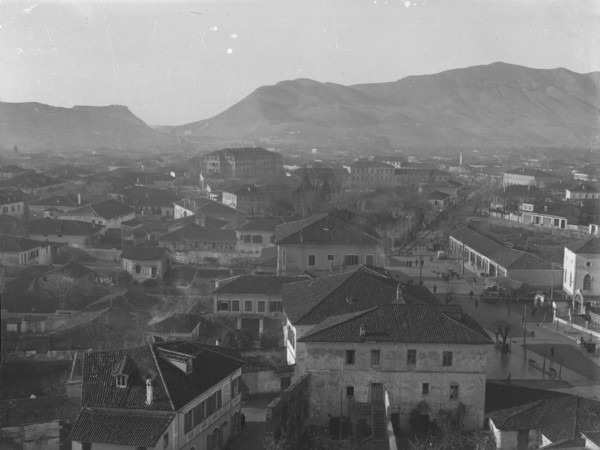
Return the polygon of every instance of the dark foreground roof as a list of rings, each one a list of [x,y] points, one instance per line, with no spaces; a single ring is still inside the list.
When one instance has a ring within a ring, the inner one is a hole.
[[[462,344],[486,345],[492,343],[486,332],[469,316],[463,313],[461,307],[457,305],[411,305],[394,303],[384,305],[361,312],[349,314],[345,316],[333,316],[316,326],[298,341],[303,342],[360,342],[371,340],[382,342],[427,343]],[[366,332],[361,334],[361,328]]]

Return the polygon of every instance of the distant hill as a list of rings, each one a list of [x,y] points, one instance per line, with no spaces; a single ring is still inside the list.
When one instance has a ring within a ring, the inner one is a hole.
[[[121,149],[136,149],[165,146],[174,138],[152,129],[124,106],[114,105],[102,107],[84,106],[75,106],[71,108],[55,107],[38,103],[8,103],[0,102],[0,148],[12,149],[16,144],[21,151],[31,151],[51,149],[64,150],[82,150],[106,147]]]
[[[273,86],[260,87],[244,99],[213,118],[172,128],[171,132],[191,140],[213,138],[225,140],[255,141],[264,144],[305,147],[332,146],[367,149],[412,146],[446,147],[450,146],[489,147],[559,146],[576,147],[600,147],[600,73],[578,74],[565,69],[534,69],[502,63],[452,70],[432,75],[412,76],[394,82],[346,86],[303,79],[280,82]]]

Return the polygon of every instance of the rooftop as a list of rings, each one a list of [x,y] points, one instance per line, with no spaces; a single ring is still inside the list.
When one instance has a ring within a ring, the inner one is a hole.
[[[123,250],[120,256],[121,259],[126,259],[144,261],[149,261],[158,260],[162,259],[165,253],[170,253],[170,249],[163,247],[130,247]]]
[[[226,293],[241,294],[254,294],[277,295],[281,294],[282,287],[287,284],[306,280],[309,278],[305,276],[294,277],[290,276],[264,275],[239,275],[229,279],[221,280],[217,288],[212,291],[212,293],[222,294]]]

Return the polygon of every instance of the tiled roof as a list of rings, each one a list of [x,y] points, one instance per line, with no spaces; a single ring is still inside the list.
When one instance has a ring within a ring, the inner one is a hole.
[[[535,169],[527,168],[517,168],[504,172],[507,174],[514,174],[531,176],[536,177],[556,177],[556,175],[554,174]]]
[[[552,263],[541,258],[526,252],[510,249],[469,228],[463,227],[450,233],[450,236],[507,269],[552,269]]]
[[[261,250],[260,256],[254,262],[254,266],[260,266],[277,267],[277,247],[266,247]]]
[[[75,216],[79,215],[81,216],[94,215],[106,219],[112,219],[128,215],[134,213],[134,209],[114,199],[110,199],[104,201],[83,206],[75,209],[64,214],[66,216]]]
[[[163,247],[130,247],[122,251],[120,258],[125,259],[145,261],[149,261],[158,260],[162,259],[166,252],[170,253],[170,249]]]
[[[538,430],[553,443],[570,442],[574,446],[583,445],[583,440],[580,432],[600,432],[600,402],[593,400],[570,395],[560,395],[555,397],[546,398],[529,403],[498,411],[493,412],[489,415],[497,428],[503,431]]]
[[[0,181],[0,187],[12,187],[29,189],[56,185],[64,183],[64,181],[38,173],[23,173],[12,178]]]
[[[239,275],[227,280],[220,281],[218,287],[211,292],[214,293],[222,294],[227,293],[238,293],[255,294],[276,295],[281,294],[282,288],[285,284],[308,280],[308,277],[302,276],[296,277],[288,276],[266,275]]]
[[[62,220],[48,217],[29,221],[26,225],[27,232],[31,235],[32,234],[38,235],[42,234],[59,234],[73,236],[89,236],[99,232],[101,228],[95,226],[90,223],[76,220]]]
[[[277,225],[281,225],[283,223],[283,219],[280,217],[249,217],[248,222],[238,229],[240,230],[259,231],[270,231],[274,232]]]
[[[4,234],[0,234],[0,252],[6,252],[10,253],[23,252],[47,245],[43,242],[37,241],[17,236],[15,236]]]
[[[131,409],[141,411],[169,411],[178,410],[223,379],[243,366],[244,362],[236,352],[226,348],[182,341],[156,343],[140,347],[108,352],[97,352],[86,354],[84,360],[83,385],[81,407]],[[113,367],[126,356],[133,363],[126,388],[117,387],[112,374]],[[188,375],[168,360],[170,356],[176,359],[182,357],[192,359],[192,372]],[[146,381],[148,377],[152,380],[153,390],[153,403],[146,405]]]
[[[587,239],[567,244],[566,248],[575,253],[582,254],[600,254],[600,238],[591,237]]]
[[[127,312],[137,312],[142,311],[146,312],[158,306],[162,303],[161,299],[154,296],[146,295],[145,293],[132,291],[127,291],[127,292],[115,294],[107,295],[90,304],[83,309],[85,311],[95,311],[110,308],[120,311]]]
[[[156,323],[151,327],[152,331],[159,332],[186,333],[191,333],[202,320],[201,315],[194,314],[174,313],[174,314]]]
[[[25,196],[20,190],[16,189],[7,188],[0,190],[0,204],[14,203],[24,201]]]
[[[83,407],[74,424],[70,436],[70,440],[76,441],[136,447],[148,447],[153,448],[174,419],[175,414],[163,413],[159,414],[151,413],[124,411],[110,411]]]
[[[449,194],[442,192],[438,191],[434,191],[430,193],[429,194],[427,198],[433,200],[444,200],[449,198],[450,196]]]
[[[220,230],[203,227],[194,223],[191,223],[186,226],[161,236],[158,238],[159,242],[198,241],[236,241],[237,238],[234,230]]]
[[[581,193],[596,193],[600,192],[598,189],[593,186],[586,183],[581,183],[575,187],[568,189],[570,192]]]
[[[381,342],[464,344],[492,344],[492,341],[485,332],[475,321],[464,314],[461,307],[457,305],[435,305],[390,303],[358,313],[351,314],[342,320],[335,317],[331,317],[315,327],[298,341],[303,342],[361,342],[365,340],[375,340]],[[365,330],[366,339],[361,337],[361,328]]]
[[[57,268],[50,271],[44,275],[48,275],[54,273],[59,273],[66,276],[73,278],[80,278],[87,275],[96,272],[79,263],[74,261],[71,261]]]
[[[420,296],[414,289],[391,278],[375,272],[361,265],[355,270],[340,274],[299,282],[284,285],[282,289],[282,296],[284,311],[291,323],[300,325],[309,324],[316,324],[331,316],[359,311],[389,303],[395,302],[398,294],[404,303],[421,303]],[[424,300],[428,303],[432,300],[428,297]]]
[[[65,195],[60,195],[58,196],[54,196],[42,199],[29,202],[29,205],[40,206],[55,207],[59,206],[66,207],[64,206],[70,207],[74,207],[78,206],[77,199],[72,198],[71,196]]]
[[[375,237],[370,235],[356,227],[340,219],[328,214],[321,214],[305,219],[283,224],[276,227],[275,238],[274,242],[279,245],[286,244],[295,244],[342,245],[350,244],[355,246],[368,245],[377,245],[381,242]]]

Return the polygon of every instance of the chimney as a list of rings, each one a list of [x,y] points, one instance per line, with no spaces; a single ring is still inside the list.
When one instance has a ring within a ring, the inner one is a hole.
[[[361,324],[359,331],[359,339],[364,340],[364,339],[366,336],[366,328],[364,324]]]
[[[153,389],[152,382],[151,378],[147,378],[146,381],[146,405],[151,405],[153,400]]]
[[[81,195],[79,192],[77,195],[77,204],[80,205],[81,205]]]
[[[402,303],[402,294],[401,285],[402,284],[398,283],[396,292],[395,303]]]
[[[544,205],[544,212],[547,212],[548,210],[548,206],[546,205]]]

